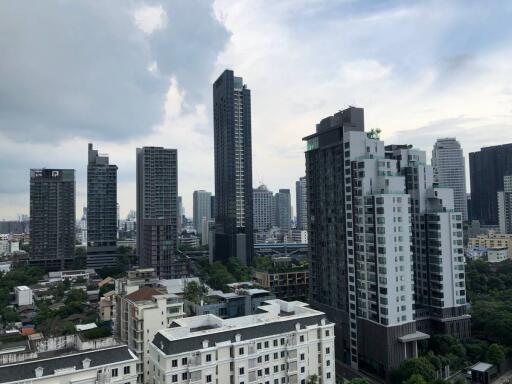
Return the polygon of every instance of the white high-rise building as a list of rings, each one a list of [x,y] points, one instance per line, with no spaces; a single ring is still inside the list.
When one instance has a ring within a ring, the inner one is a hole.
[[[501,234],[512,234],[512,176],[504,176],[504,187],[503,191],[497,191],[498,212],[499,224],[499,229]]]
[[[470,317],[467,313],[464,265],[462,213],[455,209],[453,191],[448,188],[435,187],[432,167],[426,163],[426,152],[404,145],[391,145],[386,147],[387,157],[397,159],[401,174],[405,176],[407,189],[411,202],[411,223],[414,264],[416,315],[418,329],[430,334],[437,333],[450,334],[462,339],[470,336]]]
[[[196,230],[197,234],[202,234],[203,230],[202,225],[204,217],[208,220],[211,219],[211,193],[203,190],[198,190],[193,192],[193,225]]]
[[[308,304],[299,302],[287,302],[280,300],[268,300],[265,305],[258,307],[261,313],[230,319],[222,319],[211,314],[175,320],[171,327],[158,332],[150,345],[151,384],[176,383],[280,383],[305,383],[314,376],[319,383],[330,384],[335,382],[334,324],[327,321],[324,313],[308,308]]]
[[[268,190],[266,186],[262,184],[258,188],[253,190],[253,210],[254,230],[260,232],[264,232],[269,230],[272,226],[272,217],[273,211],[272,207],[273,201],[273,193]]]
[[[465,166],[465,161],[460,143],[454,138],[443,138],[437,140],[432,151],[432,165],[434,173],[434,181],[441,187],[451,188],[453,190],[455,210],[463,214],[463,220],[467,220],[467,198],[466,189]]]

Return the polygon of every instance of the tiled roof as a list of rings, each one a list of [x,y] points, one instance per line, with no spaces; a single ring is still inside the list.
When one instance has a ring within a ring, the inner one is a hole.
[[[144,287],[146,286],[142,287],[138,290],[126,296],[126,298],[130,300],[135,302],[139,301],[143,301],[150,300],[153,296],[157,295],[161,295],[162,293],[161,291],[155,288],[149,287]]]

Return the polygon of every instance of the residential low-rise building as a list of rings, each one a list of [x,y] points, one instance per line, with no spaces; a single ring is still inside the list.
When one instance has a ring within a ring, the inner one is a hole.
[[[512,259],[512,234],[500,234],[490,230],[488,234],[482,234],[472,238],[468,239],[468,247],[471,248],[475,246],[479,246],[487,248],[507,248],[508,252],[508,257]]]
[[[193,302],[186,300],[184,302],[185,312],[190,316],[212,314],[222,318],[230,318],[254,314],[265,301],[271,300],[277,297],[267,290],[258,288],[244,287],[245,288],[233,288],[232,292],[224,292],[216,290],[212,290],[202,297],[198,303]],[[234,287],[237,285],[233,284]]]
[[[141,288],[128,294],[119,294],[115,296],[114,330],[117,337],[128,345],[140,361],[137,364],[138,383],[148,383],[150,377],[148,352],[150,343],[157,332],[161,329],[169,327],[173,320],[180,318],[184,316],[183,305],[182,299],[173,294],[168,294],[165,289],[143,286]]]
[[[307,299],[309,279],[309,271],[305,269],[306,270],[261,271],[256,271],[254,274],[254,279],[260,286],[274,294],[278,299],[287,300],[305,300]]]
[[[230,319],[222,319],[211,314],[175,320],[171,328],[160,330],[156,335],[150,345],[151,384],[178,383],[267,383],[283,383],[304,384],[315,375],[322,384],[335,383],[334,324],[328,322],[324,313],[310,308],[307,303],[270,300],[260,307],[258,314]]]
[[[15,298],[15,302],[17,306],[25,306],[32,305],[33,303],[33,297],[32,290],[27,286],[18,286],[14,288]]]

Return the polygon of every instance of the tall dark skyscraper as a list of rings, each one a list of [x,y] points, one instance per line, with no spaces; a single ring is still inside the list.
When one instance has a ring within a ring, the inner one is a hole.
[[[288,231],[291,226],[291,197],[289,189],[279,189],[275,196],[275,205],[276,225],[283,231]]]
[[[242,77],[235,77],[233,71],[226,69],[213,85],[215,182],[215,226],[216,230],[213,260],[226,261],[231,257],[237,257],[243,262],[249,264],[253,253],[252,159],[251,138],[251,111],[250,90],[244,85]]]
[[[74,257],[75,239],[75,171],[71,169],[31,169],[30,174],[30,224],[31,246],[30,264],[50,270],[62,270],[70,265]]]
[[[155,268],[159,278],[180,278],[188,275],[187,267],[177,255],[177,204],[178,200],[177,191],[178,186],[177,169],[177,150],[158,147],[145,147],[137,149],[137,250],[140,266]]]
[[[497,192],[504,190],[504,176],[512,175],[512,144],[505,144],[503,145],[485,147],[478,151],[469,154],[471,194],[471,211],[472,219],[476,220],[480,220],[481,224],[490,225],[498,225],[499,221],[498,214]]]
[[[93,145],[89,142],[88,149],[87,190],[87,267],[92,268],[100,268],[115,265],[117,258],[117,165],[109,164],[109,159],[107,155],[100,155],[97,150],[93,150]]]

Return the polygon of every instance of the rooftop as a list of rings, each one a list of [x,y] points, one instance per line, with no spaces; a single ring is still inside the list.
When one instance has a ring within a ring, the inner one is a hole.
[[[138,290],[126,296],[126,298],[130,300],[135,302],[140,301],[144,301],[151,300],[153,296],[160,295],[164,293],[160,290],[155,288],[144,286]]]
[[[49,358],[19,362],[9,365],[0,366],[0,383],[4,383],[17,382],[36,378],[36,369],[43,368],[42,377],[46,377],[51,376],[64,370],[72,372],[84,369],[84,362],[89,362],[89,367],[93,368],[114,363],[132,362],[138,359],[134,356],[127,346],[117,346],[115,347],[66,355],[60,355]]]
[[[269,300],[258,308],[259,313],[251,315],[228,319],[223,319],[211,314],[185,318],[175,320],[170,327],[159,331],[153,340],[153,344],[169,355],[203,348],[203,340],[209,340],[213,345],[220,342],[231,341],[238,335],[244,340],[257,338],[268,335],[295,331],[298,323],[302,327],[320,324],[325,317],[325,313],[309,308],[307,303],[297,301],[289,302],[281,300]]]

